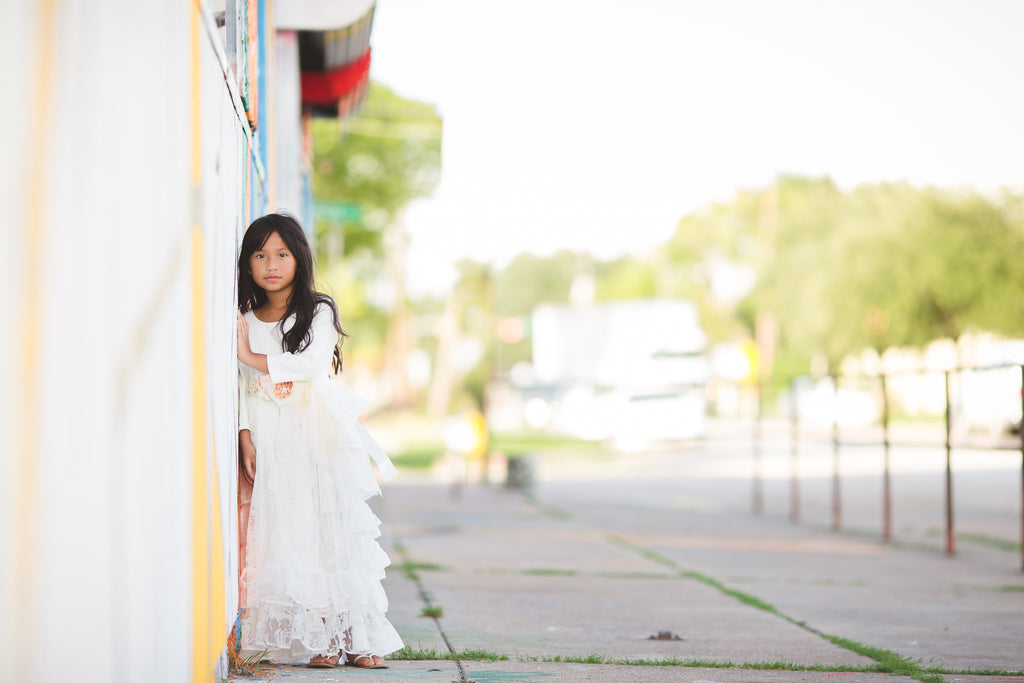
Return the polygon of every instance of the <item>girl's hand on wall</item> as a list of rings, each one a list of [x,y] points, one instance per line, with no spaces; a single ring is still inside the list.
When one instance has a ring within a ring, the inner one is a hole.
[[[249,335],[248,324],[241,313],[237,311],[236,315],[237,331],[237,355],[238,359],[243,361],[252,355],[249,340]]]

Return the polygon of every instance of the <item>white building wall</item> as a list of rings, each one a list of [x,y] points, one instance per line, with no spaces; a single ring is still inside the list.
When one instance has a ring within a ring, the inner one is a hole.
[[[9,213],[1,228],[0,272],[5,278],[7,333],[0,335],[0,376],[5,377],[0,427],[0,681],[42,683],[73,677],[76,682],[211,680],[237,609],[236,429],[234,331],[236,249],[252,205],[261,214],[266,187],[251,171],[253,155],[244,117],[224,75],[224,59],[210,15],[201,15],[202,3],[125,0],[46,0],[36,3],[10,3],[0,10],[0,47],[5,105],[0,120],[8,142],[0,164],[0,203]]]

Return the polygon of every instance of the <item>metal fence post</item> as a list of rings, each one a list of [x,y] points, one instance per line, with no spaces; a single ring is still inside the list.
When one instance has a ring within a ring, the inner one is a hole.
[[[883,450],[883,541],[888,542],[892,540],[892,508],[890,462],[890,450],[891,446],[889,429],[890,409],[887,389],[886,376],[883,372],[880,376],[882,399]]]
[[[762,390],[763,386],[762,381],[759,377],[755,385],[757,404],[754,426],[753,463],[752,502],[752,511],[754,515],[761,515],[763,511],[762,453],[762,426],[763,413]]]
[[[832,504],[832,519],[831,523],[832,529],[837,532],[840,528],[842,520],[841,511],[840,453],[840,439],[838,418],[839,396],[839,378],[837,374],[832,376],[834,390],[833,399],[833,418],[832,425],[833,459]]]
[[[951,387],[950,379],[951,371],[946,370],[944,374],[945,378],[945,397],[946,401],[945,414],[945,439],[946,461],[946,477],[945,481],[946,489],[945,501],[946,523],[946,553],[952,556],[955,552],[952,493],[952,473],[951,462],[952,442],[951,438],[952,414]]]
[[[798,434],[799,426],[798,411],[797,382],[795,379],[791,384],[790,408],[791,406],[790,425],[791,460],[790,504],[789,515],[790,521],[797,522],[800,516],[799,488],[798,473]]]
[[[1022,571],[1024,571],[1024,365],[1021,365],[1021,419],[1018,425],[1019,435],[1021,442],[1022,465],[1021,478],[1021,537],[1022,559]]]

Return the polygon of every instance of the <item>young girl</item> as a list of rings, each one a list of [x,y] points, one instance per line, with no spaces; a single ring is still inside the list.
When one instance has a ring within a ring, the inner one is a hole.
[[[366,454],[372,455],[386,480],[396,475],[393,465],[356,419],[366,406],[359,397],[328,380],[330,369],[340,370],[339,335],[343,335],[334,301],[313,289],[313,255],[299,224],[288,215],[272,214],[255,220],[245,233],[238,262],[239,312],[237,318],[240,402],[239,448],[244,482],[253,486],[241,560],[240,598],[241,658],[259,654],[275,662],[331,667],[341,662],[364,668],[385,668],[383,656],[402,647],[402,640],[384,615],[388,603],[381,584],[389,559],[377,542],[380,523],[365,501],[381,491]]]

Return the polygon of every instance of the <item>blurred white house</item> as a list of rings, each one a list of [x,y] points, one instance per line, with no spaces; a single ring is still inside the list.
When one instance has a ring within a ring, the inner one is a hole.
[[[536,428],[544,428],[587,440],[611,440],[622,449],[641,448],[655,441],[692,439],[705,433],[707,405],[705,387],[711,371],[704,353],[707,342],[694,305],[684,300],[652,299],[561,306],[545,305],[537,308],[532,317],[532,372],[512,371],[512,386],[495,393],[495,414],[489,417],[501,426],[514,427],[516,422]]]

